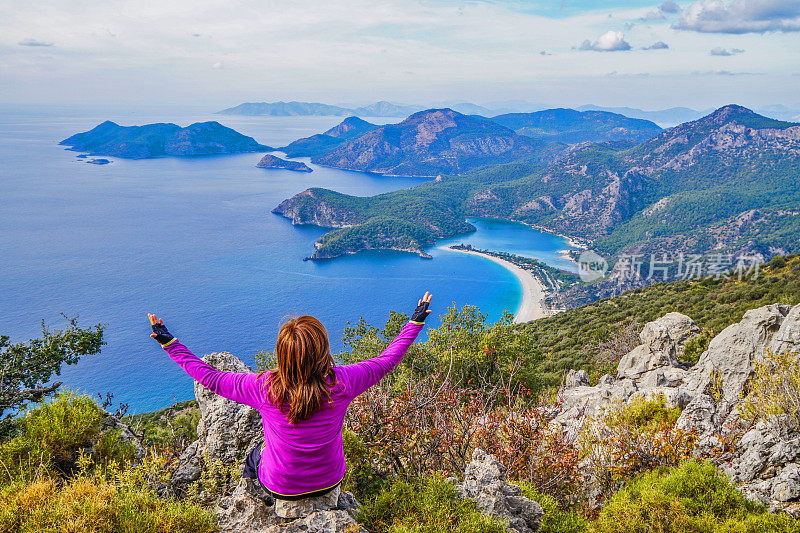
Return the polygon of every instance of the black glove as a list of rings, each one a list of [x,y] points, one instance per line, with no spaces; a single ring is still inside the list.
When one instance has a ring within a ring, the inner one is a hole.
[[[174,339],[174,336],[169,333],[165,326],[161,323],[151,324],[151,327],[154,335],[150,335],[157,340],[162,346],[165,345]]]
[[[420,300],[418,305],[414,311],[410,320],[414,322],[424,322],[430,312],[428,309],[431,300],[431,296],[427,291],[424,297]]]

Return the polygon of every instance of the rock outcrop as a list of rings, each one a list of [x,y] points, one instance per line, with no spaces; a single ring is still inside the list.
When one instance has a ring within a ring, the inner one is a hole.
[[[478,509],[488,515],[501,520],[508,521],[509,528],[518,533],[531,533],[539,530],[543,514],[543,510],[539,504],[523,496],[520,487],[508,483],[505,478],[504,468],[493,455],[487,454],[482,449],[475,449],[472,455],[471,461],[466,467],[463,484],[457,485],[457,490],[462,497],[476,500]]]
[[[309,513],[297,519],[279,517],[275,510],[275,504],[265,500],[263,491],[256,480],[242,479],[230,495],[219,500],[214,511],[220,527],[220,533],[369,533],[359,525],[355,517],[359,505],[349,492],[341,492],[333,508],[320,510],[309,509]]]
[[[643,343],[621,358],[615,378],[608,375],[601,377],[596,386],[589,386],[587,373],[572,371],[566,376],[561,410],[554,421],[575,432],[588,420],[602,423],[604,414],[612,407],[637,397],[653,398],[663,394],[668,407],[680,407],[682,411],[675,428],[697,433],[697,455],[710,456],[722,448],[723,441],[740,428],[738,406],[745,394],[756,364],[762,361],[767,351],[800,353],[800,306],[773,304],[747,311],[740,322],[730,325],[714,337],[695,365],[691,367],[680,361],[681,352],[687,341],[699,331],[691,319],[678,313],[670,313],[646,325],[640,335]],[[766,504],[773,510],[782,510],[800,516],[800,431],[779,420],[765,421],[761,420],[737,439],[722,468],[750,499]]]

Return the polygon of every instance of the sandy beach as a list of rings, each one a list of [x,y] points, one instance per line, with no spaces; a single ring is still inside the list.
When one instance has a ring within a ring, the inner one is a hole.
[[[444,249],[455,252],[472,254],[492,261],[499,264],[513,273],[521,283],[523,292],[522,296],[522,300],[515,314],[515,323],[522,323],[534,320],[547,316],[546,310],[544,304],[545,289],[539,280],[534,277],[532,273],[521,268],[514,264],[494,256],[482,253],[472,250],[460,250],[447,247],[441,247]]]

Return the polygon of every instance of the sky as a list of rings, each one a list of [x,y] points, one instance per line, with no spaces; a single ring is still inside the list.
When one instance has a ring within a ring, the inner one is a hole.
[[[381,100],[412,104],[466,101],[485,105],[516,100],[562,106],[588,104],[656,109],[678,106],[706,109],[733,102],[752,107],[779,104],[800,108],[800,0],[705,0],[685,2],[558,0],[539,1],[293,0],[0,0],[0,103],[44,103],[74,105],[195,105],[218,109],[249,101],[312,101],[359,106]]]

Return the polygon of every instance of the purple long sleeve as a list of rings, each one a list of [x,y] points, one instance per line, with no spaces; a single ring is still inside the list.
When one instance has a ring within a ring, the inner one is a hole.
[[[209,390],[231,400],[248,405],[258,410],[262,417],[265,441],[258,473],[260,481],[269,489],[278,495],[297,496],[335,486],[343,478],[346,468],[342,438],[342,429],[347,408],[355,398],[376,383],[398,364],[423,327],[422,323],[409,322],[380,356],[354,364],[335,367],[336,386],[331,389],[333,405],[325,404],[307,420],[291,425],[284,414],[268,399],[267,394],[254,373],[234,373],[218,371],[193,354],[183,345],[176,340],[164,347],[170,357],[192,377]]]

